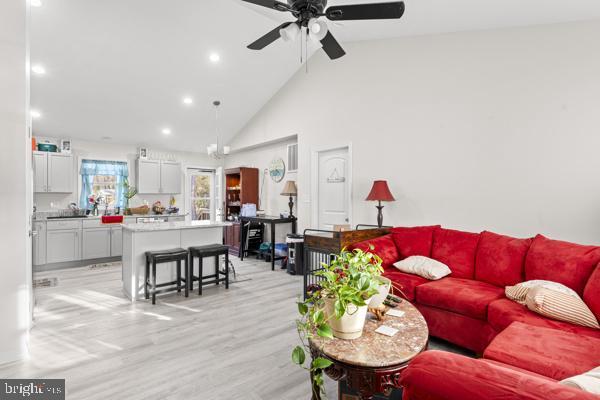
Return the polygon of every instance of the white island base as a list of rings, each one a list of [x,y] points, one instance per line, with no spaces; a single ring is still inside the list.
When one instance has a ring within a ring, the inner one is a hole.
[[[144,299],[145,252],[152,251],[168,250],[178,248],[188,249],[189,247],[213,244],[221,244],[223,240],[223,228],[232,224],[229,223],[202,221],[194,221],[190,222],[177,222],[134,224],[123,225],[123,246],[122,281],[124,294],[133,301]],[[175,281],[177,276],[176,262],[157,265],[157,284],[166,282]],[[214,257],[210,257],[204,260],[204,275],[212,274],[216,266]],[[197,275],[198,262],[196,261],[195,274]]]

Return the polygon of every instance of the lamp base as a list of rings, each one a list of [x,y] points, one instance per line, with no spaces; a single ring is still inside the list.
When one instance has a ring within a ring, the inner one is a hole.
[[[384,206],[381,205],[381,201],[379,201],[379,205],[375,207],[378,209],[377,222],[379,228],[382,228],[383,224],[383,216],[382,211],[384,207]]]
[[[293,217],[293,204],[294,206],[293,198],[291,195],[289,198],[289,202],[288,204],[290,212],[290,217]]]

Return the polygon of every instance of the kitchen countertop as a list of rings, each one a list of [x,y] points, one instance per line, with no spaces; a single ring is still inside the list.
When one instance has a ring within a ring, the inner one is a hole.
[[[48,219],[48,217],[44,216],[34,217],[32,221],[38,222],[55,221],[76,220],[74,221],[83,220],[96,220],[101,219],[101,215],[97,216],[86,216],[78,217],[52,218]],[[165,214],[161,215],[157,214],[136,214],[134,215],[126,215],[122,216],[126,219],[141,218],[163,217],[172,218],[181,217],[185,217],[190,214]]]
[[[139,223],[123,225],[123,230],[135,232],[143,232],[162,231],[175,230],[196,229],[200,229],[231,226],[231,223],[227,222],[197,221],[181,221],[179,222],[144,223]]]

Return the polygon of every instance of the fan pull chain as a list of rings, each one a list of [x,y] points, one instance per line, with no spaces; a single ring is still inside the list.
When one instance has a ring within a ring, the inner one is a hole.
[[[309,71],[308,68],[308,52],[309,36],[308,27],[306,31],[305,50],[305,72],[307,75]]]

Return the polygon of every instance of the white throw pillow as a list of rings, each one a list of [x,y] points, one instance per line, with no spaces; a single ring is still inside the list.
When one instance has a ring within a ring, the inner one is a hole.
[[[448,266],[436,260],[423,256],[411,256],[403,260],[397,262],[392,265],[403,272],[417,275],[430,280],[438,280],[452,273]]]
[[[505,287],[505,291],[506,297],[521,304],[525,305],[527,292],[534,287],[541,287],[559,292],[579,298],[579,295],[572,289],[562,284],[556,282],[544,280],[532,280],[528,281],[522,282],[512,286]]]
[[[600,367],[597,367],[583,374],[572,377],[567,378],[559,382],[562,383],[561,384],[579,389],[589,393],[600,395]]]

